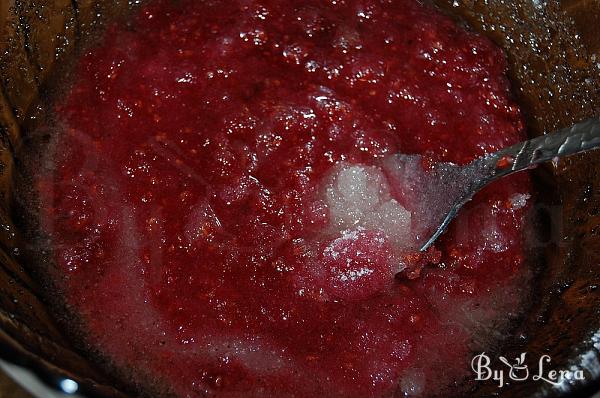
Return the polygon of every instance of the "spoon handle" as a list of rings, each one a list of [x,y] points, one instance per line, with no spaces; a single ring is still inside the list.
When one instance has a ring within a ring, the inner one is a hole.
[[[559,157],[564,157],[600,147],[600,118],[591,118],[569,127],[522,142],[484,157],[484,161],[489,169],[493,170],[491,175],[486,179],[485,184],[495,179]]]

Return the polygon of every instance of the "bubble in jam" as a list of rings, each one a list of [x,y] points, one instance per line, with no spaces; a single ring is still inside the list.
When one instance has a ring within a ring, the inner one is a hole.
[[[445,199],[438,194],[456,183],[430,178],[434,165],[460,164],[525,139],[522,116],[510,93],[504,54],[486,38],[469,31],[428,4],[412,0],[284,1],[152,1],[136,8],[126,25],[116,22],[75,61],[62,95],[51,103],[55,131],[36,176],[42,233],[48,238],[54,261],[50,274],[80,327],[76,332],[110,373],[131,389],[153,395],[240,397],[244,396],[353,397],[456,395],[468,374],[472,351],[491,350],[511,333],[509,329],[527,303],[528,266],[524,260],[524,219],[533,195],[528,175],[515,175],[487,187],[469,203],[434,247],[424,254],[418,251]]]

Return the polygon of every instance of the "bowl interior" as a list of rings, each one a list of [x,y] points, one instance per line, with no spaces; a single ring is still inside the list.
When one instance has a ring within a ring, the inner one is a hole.
[[[24,140],[37,121],[40,99],[43,95],[53,73],[75,53],[80,42],[87,40],[109,20],[137,6],[138,1],[57,0],[46,4],[31,0],[13,0],[0,3],[0,14],[2,34],[0,64],[0,274],[0,348],[3,355],[32,369],[52,384],[61,377],[69,377],[79,382],[84,394],[104,396],[123,396],[117,384],[81,356],[55,324],[45,304],[33,264],[26,257],[27,243],[15,213],[19,199],[14,190],[14,179],[18,178]],[[534,252],[543,254],[543,266],[532,288],[535,298],[530,311],[502,352],[508,358],[527,351],[530,366],[535,369],[541,354],[550,355],[554,369],[583,369],[586,381],[566,381],[557,386],[532,380],[510,384],[500,391],[495,382],[470,382],[474,396],[559,396],[574,389],[583,394],[596,388],[600,380],[600,358],[595,347],[600,339],[600,184],[600,153],[596,151],[572,157],[533,171],[541,193],[537,209],[542,236],[533,246]],[[478,2],[471,0],[436,0],[438,6],[475,30],[489,37],[506,50],[514,95],[525,111],[530,135],[538,135],[596,115],[600,107],[600,52],[600,7],[593,2],[578,0],[555,2],[519,0],[510,2]]]

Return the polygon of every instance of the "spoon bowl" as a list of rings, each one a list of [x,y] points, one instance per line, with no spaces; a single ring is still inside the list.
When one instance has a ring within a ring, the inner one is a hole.
[[[431,236],[420,248],[421,253],[426,251],[443,233],[462,207],[479,191],[488,184],[498,179],[523,170],[531,168],[538,164],[587,151],[600,147],[600,118],[591,118],[566,128],[531,139],[522,142],[476,159],[465,166],[459,166],[447,163],[439,164],[434,167],[431,174],[434,178],[436,189],[443,189],[445,194],[442,206],[433,211],[432,217],[437,227]]]

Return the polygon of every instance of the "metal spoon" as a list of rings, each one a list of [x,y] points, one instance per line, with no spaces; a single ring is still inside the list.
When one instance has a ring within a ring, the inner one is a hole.
[[[447,181],[446,195],[449,196],[445,202],[449,205],[440,211],[440,223],[436,230],[421,248],[420,251],[426,251],[445,230],[463,205],[472,199],[475,194],[492,181],[550,160],[579,153],[600,147],[600,118],[592,118],[566,128],[525,141],[479,158],[464,166],[445,166],[436,171],[438,181]]]

